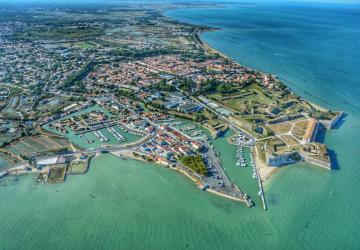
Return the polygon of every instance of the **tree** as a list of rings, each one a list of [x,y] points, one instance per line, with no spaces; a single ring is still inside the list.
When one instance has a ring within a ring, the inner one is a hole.
[[[201,156],[199,155],[195,155],[197,156],[185,156],[181,157],[180,161],[186,166],[196,172],[202,175],[206,176],[208,173],[207,167],[206,166]]]

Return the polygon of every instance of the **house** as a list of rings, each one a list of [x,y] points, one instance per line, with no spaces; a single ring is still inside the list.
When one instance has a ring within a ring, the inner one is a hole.
[[[156,144],[161,145],[166,145],[166,142],[162,139],[164,138],[157,137],[155,138],[153,138],[152,141],[154,141]]]
[[[146,127],[147,123],[146,121],[142,120],[135,120],[137,121],[132,121],[131,124],[132,127],[135,128],[141,128]]]
[[[185,155],[187,155],[191,154],[191,152],[188,148],[184,147],[179,147],[179,152]]]
[[[149,126],[144,129],[149,133],[151,133],[155,131],[155,127],[153,126]]]
[[[114,104],[110,107],[115,110],[120,110],[120,107],[118,105]]]
[[[42,169],[42,168],[47,166],[48,165],[53,165],[57,163],[58,161],[58,157],[53,157],[51,158],[37,161],[37,169]]]
[[[204,146],[201,142],[197,141],[193,141],[192,140],[191,145],[195,150],[202,150]]]
[[[169,162],[164,158],[160,157],[159,156],[156,160],[157,163],[167,166],[169,165]]]
[[[70,161],[69,160],[67,157],[61,156],[60,156],[57,161],[57,164],[66,164]]]
[[[74,103],[68,106],[63,108],[62,111],[65,112],[71,111],[75,109],[78,105],[77,103]]]

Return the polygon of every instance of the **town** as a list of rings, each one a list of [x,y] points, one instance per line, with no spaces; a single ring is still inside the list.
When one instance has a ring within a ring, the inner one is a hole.
[[[201,41],[199,34],[214,28],[179,23],[161,14],[166,7],[149,5],[136,8],[88,10],[74,14],[70,9],[56,9],[57,18],[52,16],[52,10],[29,9],[16,22],[10,17],[1,19],[0,38],[0,158],[9,163],[9,168],[0,173],[1,177],[11,174],[35,172],[39,183],[50,183],[63,182],[67,174],[85,174],[90,165],[91,159],[99,154],[110,153],[119,157],[157,163],[184,174],[190,178],[201,188],[244,203],[250,207],[256,203],[228,177],[217,151],[212,141],[230,132],[229,145],[234,144],[237,148],[237,167],[253,167],[253,177],[259,184],[259,194],[266,209],[262,184],[280,166],[301,161],[306,161],[326,169],[331,169],[331,162],[326,146],[316,140],[318,131],[331,128],[341,117],[343,113],[323,109],[298,97],[275,76],[245,67],[222,55]],[[251,164],[246,164],[243,155],[243,147],[251,148]]]

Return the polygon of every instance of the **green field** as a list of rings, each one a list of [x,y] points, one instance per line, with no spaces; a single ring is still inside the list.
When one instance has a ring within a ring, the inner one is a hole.
[[[65,164],[56,164],[58,165],[53,165],[50,169],[48,178],[47,182],[50,183],[55,183],[62,182],[65,180],[65,176],[67,165]]]
[[[208,174],[207,168],[201,156],[197,155],[198,156],[184,156],[180,159],[182,164],[183,164],[194,171],[202,175],[207,175],[207,172]]]
[[[87,169],[87,166],[86,161],[73,161],[70,165],[70,174],[85,173]]]
[[[95,47],[91,44],[86,42],[79,42],[75,44],[76,46],[82,49],[89,49]]]

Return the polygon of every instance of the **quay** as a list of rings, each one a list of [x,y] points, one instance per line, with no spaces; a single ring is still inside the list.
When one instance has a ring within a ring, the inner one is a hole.
[[[263,188],[262,183],[260,179],[259,172],[258,174],[258,170],[256,167],[256,172],[259,188],[259,192],[263,206],[264,210],[267,210],[266,200],[265,200]]]
[[[265,199],[263,187],[260,176],[258,168],[257,169],[256,164],[254,160],[251,162],[253,162],[256,176],[256,178],[258,182],[259,189],[259,193],[258,193],[261,199],[264,211],[265,210],[267,210],[266,200]],[[252,151],[251,154],[252,159],[254,159],[254,156]]]

